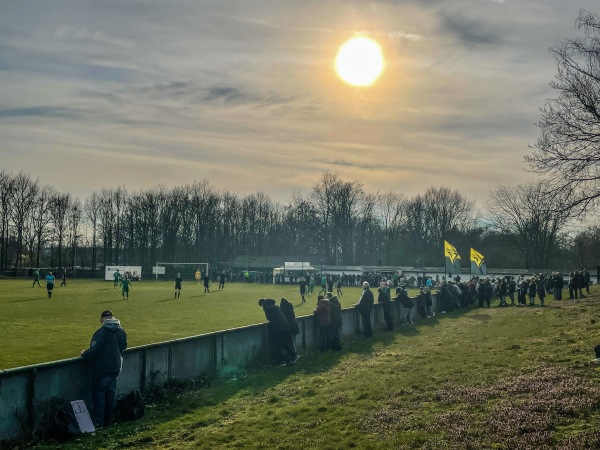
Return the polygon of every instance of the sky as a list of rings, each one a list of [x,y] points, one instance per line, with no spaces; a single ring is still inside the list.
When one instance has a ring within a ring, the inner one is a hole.
[[[513,185],[535,180],[537,176],[525,171],[523,158],[538,137],[539,108],[557,93],[550,88],[557,64],[547,50],[557,40],[580,35],[574,26],[580,8],[600,12],[597,1],[531,0],[258,0],[248,1],[30,0],[0,2],[0,170],[28,173],[56,189],[84,199],[95,191],[124,185],[131,193],[161,184],[170,187],[207,179],[213,187],[244,195],[260,191],[281,202],[290,199],[295,192],[307,194],[326,169],[336,173],[344,180],[362,182],[367,192],[391,190],[413,196],[433,185],[457,189],[481,207],[498,184]],[[359,88],[343,83],[334,71],[334,59],[341,44],[358,34],[378,41],[385,59],[385,70],[374,86]]]

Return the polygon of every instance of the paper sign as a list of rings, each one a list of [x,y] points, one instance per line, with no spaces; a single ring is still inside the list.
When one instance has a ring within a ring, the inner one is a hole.
[[[82,433],[90,433],[95,432],[95,428],[92,421],[84,401],[82,400],[77,400],[71,402],[72,409],[80,429]]]

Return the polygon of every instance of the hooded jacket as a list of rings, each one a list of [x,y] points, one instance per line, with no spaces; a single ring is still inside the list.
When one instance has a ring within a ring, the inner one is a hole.
[[[290,327],[287,320],[280,307],[276,304],[275,300],[271,299],[266,299],[263,304],[263,308],[266,318],[270,325],[271,330],[277,332],[290,332]]]
[[[329,299],[330,308],[330,312],[331,326],[334,328],[338,328],[342,326],[342,312],[341,314],[342,309],[341,305],[337,296],[334,296]]]
[[[299,327],[295,315],[294,308],[291,302],[284,298],[282,298],[280,302],[280,308],[288,323],[290,330],[293,335],[296,335],[300,333]]]
[[[106,319],[103,324],[94,334],[91,340],[90,348],[82,354],[83,358],[92,361],[94,374],[119,374],[122,369],[123,353],[127,346],[127,336],[118,319],[111,319]]]
[[[317,321],[318,326],[331,326],[330,309],[330,305],[329,300],[323,299],[318,302],[316,309],[314,311],[314,315]]]
[[[360,314],[370,314],[373,308],[374,301],[374,297],[372,291],[367,287],[362,293],[359,301],[357,305]]]

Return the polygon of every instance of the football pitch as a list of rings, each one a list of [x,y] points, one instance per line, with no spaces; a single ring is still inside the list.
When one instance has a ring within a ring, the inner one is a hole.
[[[67,287],[61,287],[58,278],[51,300],[47,295],[44,281],[40,283],[43,287],[32,287],[32,279],[0,280],[0,303],[2,310],[0,317],[2,351],[0,355],[0,370],[78,356],[83,349],[88,347],[92,334],[100,326],[99,317],[103,310],[110,309],[121,322],[127,333],[129,347],[159,342],[253,324],[265,322],[263,310],[257,305],[260,297],[279,299],[284,296],[294,304],[297,316],[312,314],[316,302],[318,286],[312,296],[308,296],[305,304],[301,303],[298,287],[294,285],[227,283],[224,290],[219,291],[217,282],[211,286],[210,295],[205,295],[203,286],[192,281],[184,281],[180,299],[174,299],[174,281],[148,281],[134,282],[129,294],[129,300],[123,300],[120,289],[114,289],[113,282],[100,280],[67,280]],[[360,287],[344,287],[344,294],[341,299],[342,307],[349,307],[359,299]]]

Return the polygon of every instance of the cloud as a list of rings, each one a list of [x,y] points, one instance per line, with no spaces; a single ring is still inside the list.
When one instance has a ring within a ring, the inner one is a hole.
[[[496,29],[495,25],[482,19],[472,19],[465,17],[464,13],[446,12],[441,12],[441,30],[442,34],[449,34],[457,38],[464,43],[468,45],[497,45],[503,43],[503,35],[500,31]]]
[[[203,98],[204,101],[212,102],[213,101],[221,101],[225,103],[237,103],[244,100],[244,95],[237,89],[233,87],[229,86],[213,86],[206,89],[206,93]]]
[[[38,117],[51,118],[60,118],[73,120],[78,118],[81,116],[82,110],[68,107],[46,106],[32,106],[34,107],[8,108],[0,109],[0,118]]]

